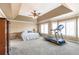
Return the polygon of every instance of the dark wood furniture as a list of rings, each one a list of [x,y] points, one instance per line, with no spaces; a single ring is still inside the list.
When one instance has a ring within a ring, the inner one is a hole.
[[[5,19],[7,18],[0,18],[0,55],[10,54],[9,53],[9,38],[8,40],[9,33],[8,35],[9,31],[8,32],[9,27],[8,24],[10,23]]]

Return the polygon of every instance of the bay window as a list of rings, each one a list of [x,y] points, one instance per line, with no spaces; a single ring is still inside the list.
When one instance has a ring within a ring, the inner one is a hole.
[[[44,23],[46,24],[41,24],[41,33],[48,34],[48,23]]]
[[[52,22],[52,30],[56,29],[57,27],[57,22]],[[52,33],[53,34],[54,34],[53,30]]]
[[[60,24],[64,26],[64,27],[61,31],[64,36],[65,34],[66,29],[65,31],[66,28],[65,25],[65,21],[60,21],[59,24],[60,26]]]
[[[67,20],[66,23],[66,35],[69,36],[76,36],[76,19],[74,20],[75,19],[71,20]]]

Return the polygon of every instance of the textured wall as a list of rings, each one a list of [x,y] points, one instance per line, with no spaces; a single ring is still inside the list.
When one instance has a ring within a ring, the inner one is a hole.
[[[25,30],[32,29],[33,30],[34,29],[38,30],[36,29],[36,25],[32,23],[28,23],[18,22],[10,22],[9,26],[11,27],[9,27],[10,33],[17,32],[21,32]]]

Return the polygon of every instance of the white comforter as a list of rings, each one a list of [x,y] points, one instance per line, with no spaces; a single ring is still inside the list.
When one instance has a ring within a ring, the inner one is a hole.
[[[23,32],[21,35],[23,40],[26,41],[27,40],[38,39],[39,37],[39,33],[31,33]]]

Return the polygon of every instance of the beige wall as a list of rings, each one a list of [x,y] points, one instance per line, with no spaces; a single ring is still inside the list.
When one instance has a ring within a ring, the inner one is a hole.
[[[17,32],[21,32],[25,30],[32,29],[33,30],[34,29],[38,30],[36,29],[36,25],[32,23],[28,23],[20,22],[10,22],[9,27],[10,25],[9,29],[10,33]]]

